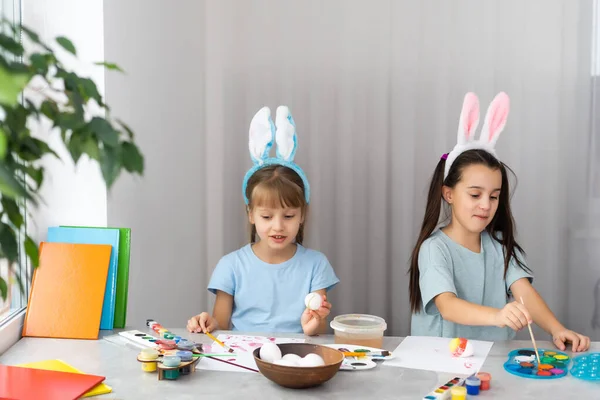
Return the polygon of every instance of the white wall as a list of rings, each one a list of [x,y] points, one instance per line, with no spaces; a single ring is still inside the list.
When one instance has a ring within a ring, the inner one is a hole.
[[[43,161],[46,168],[45,180],[41,193],[45,203],[32,210],[28,228],[30,233],[35,240],[42,241],[46,239],[47,227],[62,224],[107,226],[107,210],[106,189],[102,179],[99,167],[84,156],[75,168],[57,130],[48,135],[48,125],[41,127],[33,127],[32,133],[48,142],[53,149],[60,155],[64,162],[49,157]],[[95,81],[101,94],[104,94],[104,70],[92,63],[104,60],[103,15],[103,0],[25,0],[23,4],[23,24],[35,30],[48,43],[58,36],[65,36],[72,40],[78,52],[77,60],[65,51],[60,51],[62,62],[80,75],[87,76]]]

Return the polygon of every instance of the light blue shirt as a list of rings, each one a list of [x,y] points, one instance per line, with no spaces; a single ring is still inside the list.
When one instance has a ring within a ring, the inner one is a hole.
[[[331,290],[339,281],[332,267],[324,254],[298,245],[293,257],[281,264],[269,264],[258,258],[249,244],[222,257],[214,270],[207,289],[215,294],[218,289],[235,297],[231,319],[232,330],[255,332],[302,332],[300,320],[305,307],[304,300],[307,294],[322,289]]]
[[[481,235],[481,252],[476,253],[456,243],[439,229],[423,242],[418,258],[420,276],[419,281],[424,309],[418,314],[413,313],[411,324],[411,336],[462,337],[475,340],[509,340],[515,337],[515,332],[508,327],[502,328],[491,326],[465,326],[444,320],[435,305],[434,298],[441,293],[448,292],[454,293],[459,298],[473,303],[500,309],[506,305],[511,294],[510,287],[518,279],[527,278],[532,282],[534,277],[525,271],[511,258],[506,278],[504,280],[504,258],[501,244],[496,241],[485,230]],[[523,255],[519,254],[520,261],[526,265]]]

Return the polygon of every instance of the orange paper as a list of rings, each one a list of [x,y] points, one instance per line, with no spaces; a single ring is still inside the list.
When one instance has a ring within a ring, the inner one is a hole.
[[[40,263],[34,272],[23,330],[23,336],[45,337],[75,339],[98,339],[104,295],[112,247],[108,245],[53,243],[46,242],[40,246]]]

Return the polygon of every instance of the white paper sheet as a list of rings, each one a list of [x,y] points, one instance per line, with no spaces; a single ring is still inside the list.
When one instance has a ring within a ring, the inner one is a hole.
[[[385,361],[383,365],[448,373],[458,375],[469,375],[479,372],[485,361],[489,352],[493,346],[493,342],[472,340],[469,340],[473,346],[475,352],[472,356],[463,358],[453,357],[449,349],[449,344],[452,339],[448,338],[413,336],[408,336],[402,342],[393,352],[395,356],[393,360]]]
[[[269,342],[278,344],[283,343],[304,343],[306,339],[292,338],[279,338],[260,336],[253,336],[237,335],[221,334],[216,338],[221,341],[234,350],[236,357],[219,357],[219,359],[257,370],[257,366],[252,354],[255,349]],[[253,373],[253,371],[233,365],[207,358],[202,358],[197,365],[195,369],[235,372],[246,372]],[[210,352],[216,352],[225,353],[223,349],[218,343],[214,342],[210,345]]]

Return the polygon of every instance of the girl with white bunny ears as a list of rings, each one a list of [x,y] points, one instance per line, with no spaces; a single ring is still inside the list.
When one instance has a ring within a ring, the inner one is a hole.
[[[204,312],[189,318],[187,328],[190,332],[208,332],[217,329],[272,333],[277,332],[295,332],[313,335],[326,331],[331,306],[325,294],[340,281],[323,253],[303,247],[303,229],[310,197],[308,180],[300,167],[293,161],[297,147],[295,123],[286,105],[277,108],[276,125],[272,122],[269,107],[263,107],[255,115],[250,124],[249,135],[249,151],[254,165],[245,175],[243,183],[243,193],[251,228],[250,243],[237,250],[222,257],[214,271],[207,289],[216,295],[213,313]],[[316,311],[305,307],[304,300],[309,293],[319,293],[322,299],[321,305]],[[268,157],[274,142],[277,146],[276,157]]]
[[[496,157],[495,144],[506,123],[509,110],[509,97],[504,93],[499,93],[489,105],[480,136],[476,140],[475,135],[479,120],[479,101],[475,94],[467,93],[460,116],[457,143],[450,153],[443,155],[436,166],[429,189],[425,214],[418,240],[412,253],[410,271],[411,335],[420,336],[458,337],[486,340],[508,340],[514,338],[516,332],[534,322],[552,336],[556,347],[565,351],[567,342],[571,343],[573,352],[586,351],[589,347],[589,338],[565,328],[557,319],[531,284],[533,278],[524,258],[524,252],[515,240],[513,215],[511,211],[507,172],[509,168]],[[439,227],[442,206],[451,211],[450,220],[446,225]]]

